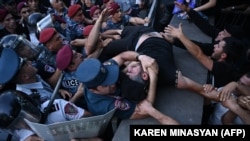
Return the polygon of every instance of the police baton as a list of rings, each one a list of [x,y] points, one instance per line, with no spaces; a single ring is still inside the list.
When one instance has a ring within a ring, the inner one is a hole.
[[[62,80],[62,79],[64,75],[64,71],[62,71],[58,80],[55,88],[52,95],[50,100],[47,106],[44,110],[43,116],[40,122],[41,123],[45,123],[45,122],[47,119],[49,112],[50,114],[51,108],[52,106],[56,96],[60,87]]]

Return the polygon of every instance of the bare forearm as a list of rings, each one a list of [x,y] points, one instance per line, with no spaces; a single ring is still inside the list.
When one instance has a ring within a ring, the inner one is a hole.
[[[150,84],[147,98],[146,98],[149,102],[153,104],[155,100],[156,91],[157,85],[157,77],[153,78],[150,78]]]
[[[191,54],[198,59],[199,59],[202,54],[203,54],[201,49],[194,43],[190,40],[183,34],[182,34],[180,35],[179,35],[178,39],[179,37],[179,39],[190,53]]]
[[[249,111],[247,111],[243,109],[237,104],[235,105],[233,105],[229,107],[230,110],[239,116],[242,121],[246,124],[250,124],[250,115]]]
[[[102,18],[100,18],[102,17],[98,18],[91,31],[89,35],[85,44],[85,48],[86,52],[88,55],[92,53],[96,50],[98,46],[96,45],[98,41],[99,37],[99,34],[102,22]]]
[[[151,107],[148,111],[149,115],[151,116],[161,123],[161,124],[166,125],[179,125],[179,123],[174,119],[162,113],[153,107]]]
[[[108,30],[104,32],[101,34],[102,36],[111,35],[119,35],[121,31],[122,30],[115,30],[109,29],[111,30]]]
[[[142,25],[146,23],[144,19],[136,17],[132,17],[132,20],[131,21],[133,25]]]
[[[237,116],[235,113],[230,110],[226,112],[221,118],[222,123],[226,125],[232,125],[234,120]]]
[[[138,53],[133,51],[126,51],[124,52],[123,52],[113,58],[120,66],[123,64],[125,63],[123,62],[130,61],[138,61],[136,59],[138,55]]]
[[[71,97],[70,102],[75,103],[77,100],[82,99],[83,93],[80,93],[76,92],[72,98]]]
[[[198,7],[194,8],[195,11],[203,11],[216,6],[217,0],[209,0],[208,2]]]

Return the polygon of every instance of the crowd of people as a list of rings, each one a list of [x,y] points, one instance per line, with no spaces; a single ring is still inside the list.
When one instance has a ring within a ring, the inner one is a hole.
[[[37,116],[30,119],[37,122],[41,121],[45,124],[73,120],[90,116],[95,116],[104,114],[116,108],[115,116],[120,120],[127,119],[141,119],[151,116],[161,124],[168,125],[177,125],[182,124],[172,117],[161,112],[153,107],[158,87],[173,87],[193,91],[206,99],[205,106],[211,106],[214,110],[210,113],[204,109],[205,116],[201,124],[212,124],[216,125],[229,124],[250,124],[250,52],[249,35],[242,26],[225,24],[222,29],[210,24],[202,11],[215,5],[216,1],[210,0],[202,6],[192,6],[186,2],[172,2],[172,4],[182,12],[203,32],[214,40],[210,43],[191,40],[182,32],[182,23],[177,27],[172,26],[165,22],[162,30],[144,25],[152,21],[147,15],[151,0],[73,0],[69,1],[57,0],[13,0],[5,1],[1,0],[0,17],[1,26],[0,33],[0,102],[1,100],[0,128],[22,141],[41,140],[33,131],[19,124],[13,125],[13,123],[24,122],[17,114],[10,111],[24,111],[30,114],[30,110],[24,108],[24,101],[19,99],[28,99],[30,106],[39,111],[32,116],[43,114],[50,100],[54,100],[53,107],[48,116],[43,117]],[[179,47],[186,50],[200,62],[208,71],[213,79],[206,84],[201,84],[184,75],[174,62],[173,46]],[[71,140],[88,140],[93,141],[110,140],[110,136]],[[57,93],[55,100],[52,99],[55,88]],[[39,26],[35,24],[42,21],[44,26]],[[15,106],[9,103],[14,103],[20,106]],[[55,87],[59,84],[59,88]]]

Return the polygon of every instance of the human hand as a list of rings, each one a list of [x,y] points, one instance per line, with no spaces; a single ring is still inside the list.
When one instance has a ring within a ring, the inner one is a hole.
[[[138,114],[143,115],[150,115],[147,113],[149,113],[148,109],[149,111],[151,106],[152,108],[152,105],[149,101],[145,99],[146,100],[141,101],[138,105],[137,103],[138,108],[138,112],[137,110]]]
[[[218,91],[214,89],[215,90],[208,91],[210,92],[205,92],[203,96],[204,96],[209,99],[217,102],[220,102],[220,99],[218,97]]]
[[[233,91],[234,90],[235,90],[237,86],[237,82],[230,82],[230,83],[226,85],[222,88],[220,90],[218,94],[218,96],[220,100],[220,101],[224,101],[228,99],[229,99],[229,98],[231,95]]]
[[[207,93],[208,93],[214,90],[216,90],[218,89],[213,86],[214,85],[209,84],[205,84],[204,83],[203,88],[206,94]]]
[[[99,17],[103,20],[100,21],[106,21],[110,15],[110,13],[112,10],[112,8],[108,7],[104,9],[103,9]]]
[[[150,21],[151,20],[147,17],[145,17],[144,20],[145,23],[149,23]]]
[[[112,41],[114,40],[112,38],[108,38],[102,41],[102,47],[105,47]]]
[[[169,25],[166,27],[165,27],[164,31],[166,34],[166,35],[176,38],[178,38],[183,35],[182,28],[182,23],[180,23],[178,28],[176,28],[173,26]]]
[[[155,81],[158,77],[157,78],[159,69],[157,62],[155,61],[154,61],[151,66],[147,68],[147,71],[149,75],[150,80],[151,79],[155,79]]]
[[[121,36],[119,35],[113,35],[113,39],[117,40],[115,39],[121,39]]]
[[[143,70],[144,72],[148,72],[148,68],[150,67],[154,68],[152,67],[156,67],[157,64],[154,63],[156,63],[155,59],[149,56],[145,55],[140,55],[138,58],[140,61],[142,65]]]
[[[71,41],[70,42],[71,45],[74,46],[81,47],[85,45],[86,41],[86,39],[82,39],[78,38],[80,39],[75,39]]]
[[[76,94],[81,95],[83,95],[84,91],[84,87],[83,83],[80,83],[78,86]]]
[[[189,9],[190,8],[186,5],[177,1],[174,1],[174,4],[178,7],[183,11],[188,11]]]
[[[59,92],[63,99],[71,98],[72,97],[72,93],[69,92],[63,89],[59,89]]]
[[[172,44],[174,43],[174,38],[171,36],[170,36],[163,32],[160,32],[161,36],[165,39]]]
[[[238,100],[237,101],[240,106],[244,108],[249,110],[250,112],[250,96],[242,96],[238,97]]]

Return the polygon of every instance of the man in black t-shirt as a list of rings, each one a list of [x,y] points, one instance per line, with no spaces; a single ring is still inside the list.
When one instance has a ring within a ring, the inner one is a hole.
[[[187,50],[189,52],[209,71],[214,75],[214,83],[213,83],[215,87],[219,87],[223,86],[232,81],[236,81],[241,75],[237,70],[235,63],[240,56],[244,48],[244,45],[238,40],[236,38],[230,37],[223,38],[220,42],[214,45],[213,52],[211,55],[206,55],[199,46],[194,43],[186,37],[182,31],[182,28],[180,23],[179,28],[176,28],[170,25],[165,29],[166,35],[171,36],[178,39],[183,43]]]
[[[87,55],[99,49],[102,50],[99,57],[100,61],[104,61],[124,51],[135,51],[149,56],[155,59],[159,67],[158,80],[157,82],[158,86],[176,86],[177,88],[181,88],[188,89],[194,91],[198,93],[203,93],[203,89],[201,85],[186,77],[182,75],[181,71],[177,68],[174,61],[173,50],[172,45],[168,42],[157,32],[153,28],[144,26],[127,26],[122,30],[121,35],[121,39],[114,40],[107,45],[106,47],[102,48],[102,43],[99,37],[99,33],[101,26],[101,24],[104,18],[105,9],[97,20],[88,37],[87,42],[85,46],[85,50]]]

